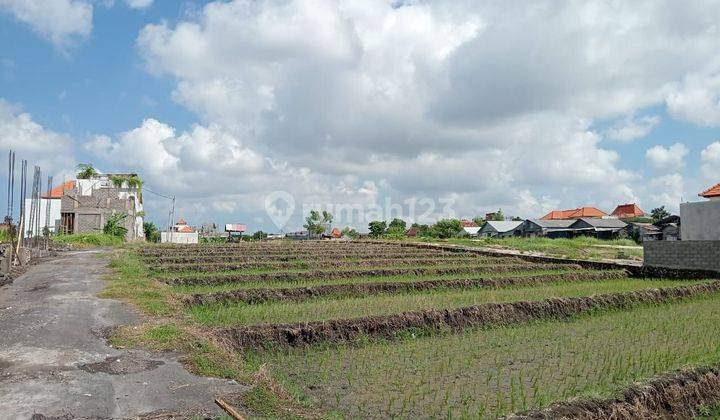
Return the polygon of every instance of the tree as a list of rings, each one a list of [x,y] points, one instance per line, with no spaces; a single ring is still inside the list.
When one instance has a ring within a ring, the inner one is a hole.
[[[398,218],[394,218],[388,225],[386,234],[391,236],[400,237],[405,236],[406,230],[406,222],[403,220]]]
[[[77,165],[78,172],[75,176],[79,179],[89,179],[99,174],[91,164],[82,163]]]
[[[356,230],[349,227],[345,227],[342,231],[343,236],[353,239],[357,239],[361,236],[360,235]]]
[[[432,228],[432,232],[433,236],[440,238],[447,238],[454,237],[461,233],[463,230],[460,220],[454,219],[444,219],[438,221]]]
[[[406,222],[403,220],[398,218],[394,218],[388,225],[388,228],[400,228],[404,230],[405,230],[406,226]]]
[[[384,234],[387,228],[387,225],[385,221],[371,221],[368,225],[370,233],[370,236],[377,237],[378,237]]]
[[[306,224],[303,225],[304,228],[308,230],[309,233],[317,235],[322,234],[325,230],[325,224],[332,223],[332,215],[324,210],[322,214],[316,210],[311,210],[309,215],[306,219]]]
[[[128,229],[122,225],[123,222],[128,215],[124,213],[114,213],[109,216],[107,221],[103,229],[103,233],[105,234],[122,238],[126,238],[125,237],[128,231]]]
[[[651,215],[652,219],[656,222],[670,216],[670,214],[665,208],[665,206],[661,206],[651,210]]]
[[[479,226],[482,226],[485,222],[485,221],[484,217],[478,216],[472,219],[475,224]]]
[[[160,238],[160,233],[158,229],[154,223],[148,221],[143,223],[143,228],[146,240],[146,241],[151,242],[159,242]]]
[[[505,217],[501,209],[500,208],[497,212],[493,213],[493,216],[492,220],[495,221],[504,221],[505,219]]]
[[[254,233],[253,232],[252,239],[257,240],[262,240],[267,238],[268,236],[269,235],[261,230],[260,230]]]

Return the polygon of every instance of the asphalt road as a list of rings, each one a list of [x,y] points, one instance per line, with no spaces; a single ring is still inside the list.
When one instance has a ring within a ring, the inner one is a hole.
[[[97,250],[67,253],[32,267],[12,284],[0,288],[0,419],[28,419],[37,413],[50,418],[137,418],[143,416],[169,418],[215,416],[221,413],[212,401],[216,395],[243,391],[242,387],[231,381],[198,377],[187,372],[174,355],[149,353],[145,351],[114,349],[107,344],[100,332],[107,327],[140,323],[140,316],[127,305],[118,301],[95,297],[104,287],[102,276],[107,273],[106,261]]]

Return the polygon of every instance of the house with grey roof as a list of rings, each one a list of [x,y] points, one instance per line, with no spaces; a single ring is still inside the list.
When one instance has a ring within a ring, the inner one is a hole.
[[[572,237],[572,231],[569,227],[576,221],[571,219],[562,220],[529,219],[524,221],[521,228],[522,236],[527,237],[567,238]]]
[[[608,218],[580,218],[573,223],[569,228],[573,230],[576,236],[580,235],[593,236],[599,239],[612,239],[626,236],[626,223],[618,219]]]
[[[478,232],[478,237],[495,237],[500,238],[504,237],[521,236],[521,228],[524,222],[522,221],[487,221]]]

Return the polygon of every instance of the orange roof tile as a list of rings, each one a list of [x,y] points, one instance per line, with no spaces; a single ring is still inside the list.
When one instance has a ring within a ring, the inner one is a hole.
[[[340,238],[343,236],[341,230],[337,228],[333,228],[331,232],[332,237],[335,238]]]
[[[615,210],[610,214],[621,219],[626,218],[641,217],[645,215],[645,212],[640,209],[636,204],[632,203],[630,204],[626,204],[618,205]]]
[[[463,219],[461,222],[462,227],[479,227],[475,222],[471,220],[467,220]]]
[[[75,188],[76,181],[72,180],[64,183],[52,189],[51,189],[49,193],[42,196],[43,199],[52,198],[61,198],[65,191],[71,190]]]
[[[720,183],[717,184],[709,188],[703,192],[698,195],[705,198],[717,197],[720,197]]]
[[[608,215],[600,210],[594,207],[581,207],[581,208],[565,210],[556,210],[552,211],[541,218],[541,220],[561,220],[585,218],[598,218],[603,217]]]

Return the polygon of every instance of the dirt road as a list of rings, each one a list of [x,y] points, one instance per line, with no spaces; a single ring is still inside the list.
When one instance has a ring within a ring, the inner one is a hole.
[[[104,288],[102,276],[107,274],[106,261],[98,251],[71,252],[32,267],[12,284],[0,288],[0,414],[3,419],[28,419],[34,414],[65,418],[135,418],[152,413],[168,411],[190,415],[220,415],[213,403],[214,395],[243,390],[240,386],[229,381],[197,377],[187,372],[173,355],[148,353],[144,351],[118,350],[108,346],[100,331],[108,327],[138,323],[140,317],[125,304],[115,300],[97,298],[96,294]]]

